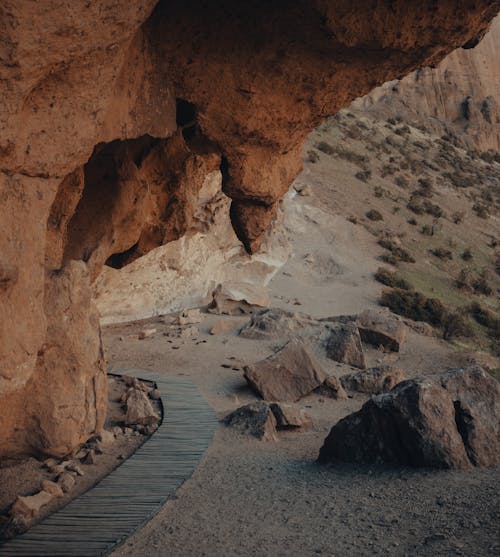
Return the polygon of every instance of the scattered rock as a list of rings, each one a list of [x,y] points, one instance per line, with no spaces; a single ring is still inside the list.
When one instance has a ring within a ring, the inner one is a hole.
[[[250,366],[244,366],[244,376],[249,384],[264,400],[277,401],[287,401],[294,402],[313,391],[317,387],[323,383],[326,377],[321,365],[314,355],[310,353],[304,344],[298,340],[291,340],[280,350],[268,358]]]
[[[225,282],[223,285],[219,284],[213,293],[213,299],[207,310],[211,313],[229,315],[238,315],[252,313],[264,307],[268,306],[270,302],[267,290],[261,287],[247,283]]]
[[[325,380],[315,391],[318,394],[325,396],[338,400],[344,400],[349,399],[343,387],[341,382],[338,378],[333,376],[328,376]]]
[[[149,393],[149,397],[153,400],[160,400],[161,398],[161,394],[159,390],[157,389],[152,389]]]
[[[181,338],[186,339],[196,337],[199,333],[199,331],[197,327],[193,326],[188,326],[190,327],[187,327],[181,331],[180,336]]]
[[[276,430],[277,423],[275,417],[268,404],[262,401],[259,401],[254,403],[240,407],[225,417],[223,421],[226,425],[234,427],[243,433],[251,435],[265,441],[277,441]]]
[[[67,470],[75,473],[79,476],[83,476],[84,474],[83,470],[81,468],[78,464],[74,463],[71,463],[71,464],[67,466]]]
[[[41,508],[51,502],[55,495],[43,490],[34,495],[25,497],[21,496],[18,496],[10,511],[11,516],[17,521],[24,522],[28,522],[39,514]]]
[[[325,347],[327,357],[336,361],[343,363],[362,369],[366,368],[365,358],[362,347],[360,334],[357,327],[354,323],[338,323],[336,327],[331,329],[331,333],[326,342]]]
[[[115,437],[114,433],[105,429],[103,429],[99,435],[100,441],[100,442],[104,447],[111,446],[114,442],[115,441]]]
[[[397,384],[404,380],[403,372],[400,368],[389,365],[383,365],[383,366],[371,368],[367,370],[352,374],[345,375],[340,378],[343,387],[348,390],[360,392],[368,394],[381,394],[389,391]]]
[[[157,329],[155,328],[149,328],[151,329],[147,329],[141,330],[138,334],[138,339],[142,340],[152,336],[157,332]]]
[[[82,459],[83,464],[90,465],[94,464],[96,460],[96,454],[94,450],[93,449],[89,449],[87,453],[83,460]]]
[[[291,312],[276,308],[270,308],[261,311],[253,315],[250,320],[242,329],[238,335],[244,338],[258,340],[278,340],[297,336],[305,327],[313,324],[314,320],[307,315],[296,312]]]
[[[64,472],[59,476],[58,480],[58,484],[61,488],[64,493],[68,492],[74,487],[75,483],[75,478],[72,474],[68,472]]]
[[[230,332],[235,328],[235,325],[229,320],[224,319],[220,319],[210,328],[209,333],[212,335],[217,335]]]
[[[377,346],[382,346],[392,351],[399,352],[407,336],[407,328],[401,320],[389,312],[382,310],[364,310],[358,317],[357,324],[361,338],[365,342]]]
[[[177,319],[178,324],[182,326],[186,325],[190,325],[199,323],[202,321],[203,317],[199,309],[188,309],[180,313]]]
[[[332,429],[320,451],[319,460],[323,462],[338,461],[395,464],[420,467],[455,468],[467,469],[473,466],[496,466],[500,464],[500,384],[477,365],[469,368],[452,370],[442,374],[408,380],[400,383],[389,392],[374,397],[358,411],[339,421]]]
[[[64,494],[59,484],[49,480],[43,480],[41,486],[43,491],[44,491],[58,498],[63,497]]]
[[[126,403],[126,413],[125,422],[129,425],[150,425],[158,421],[159,417],[148,398],[142,390],[132,389],[128,395]]]
[[[309,415],[301,408],[294,405],[279,403],[271,403],[270,408],[276,419],[276,428],[285,430],[292,429],[310,429],[312,426],[312,421]]]
[[[53,458],[48,458],[50,459],[45,460],[43,464],[46,468],[50,469],[57,465],[58,463],[58,461],[57,460]]]

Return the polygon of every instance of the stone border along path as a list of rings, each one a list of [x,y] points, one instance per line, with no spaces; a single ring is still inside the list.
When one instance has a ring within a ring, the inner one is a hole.
[[[210,444],[217,425],[216,416],[193,383],[187,380],[136,369],[121,369],[109,373],[128,375],[156,383],[161,394],[164,411],[163,420],[158,429],[133,455],[91,489],[23,534],[0,546],[0,557],[94,557],[106,555],[152,518],[191,475]]]

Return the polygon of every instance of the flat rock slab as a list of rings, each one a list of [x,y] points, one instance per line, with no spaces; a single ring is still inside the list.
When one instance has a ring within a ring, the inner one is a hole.
[[[293,402],[310,393],[324,382],[326,376],[319,361],[306,347],[300,340],[291,340],[279,351],[266,359],[244,368],[244,376],[249,384],[265,401],[278,401]]]
[[[159,375],[151,372],[127,369],[122,371],[128,375],[154,382],[161,393],[164,410],[163,420],[158,429],[131,457],[94,487],[22,535],[0,546],[0,557],[96,557],[108,554],[114,547],[123,542],[157,513],[168,499],[172,498],[177,490],[191,475],[210,444],[217,425],[216,416],[193,384],[187,380]]]

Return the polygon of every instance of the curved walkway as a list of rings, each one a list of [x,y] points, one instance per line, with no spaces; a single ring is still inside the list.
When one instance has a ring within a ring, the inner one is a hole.
[[[216,416],[196,387],[188,380],[135,369],[123,369],[116,372],[155,382],[161,393],[164,412],[163,420],[158,429],[132,456],[94,487],[20,536],[0,546],[0,557],[95,557],[106,555],[154,516],[162,506],[191,475],[210,444],[217,425]]]

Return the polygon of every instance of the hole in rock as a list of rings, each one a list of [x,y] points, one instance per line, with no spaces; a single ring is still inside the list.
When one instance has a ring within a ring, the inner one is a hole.
[[[112,255],[106,260],[105,265],[112,268],[120,269],[129,263],[134,259],[134,254],[138,247],[138,243],[135,243],[132,247],[122,252],[116,253]]]
[[[114,243],[114,232],[118,222],[122,231],[115,261],[125,261],[125,254],[130,258],[130,253],[137,241],[135,231],[140,212],[140,205],[148,186],[140,178],[138,171],[145,158],[158,143],[158,139],[147,135],[131,140],[117,140],[96,146],[92,155],[84,167],[84,181],[83,190],[75,210],[68,223],[64,249],[63,262],[73,259],[89,261],[105,242]]]
[[[182,130],[183,137],[187,141],[191,140],[196,135],[197,131],[196,111],[196,107],[193,103],[177,97],[176,102],[176,123]]]

